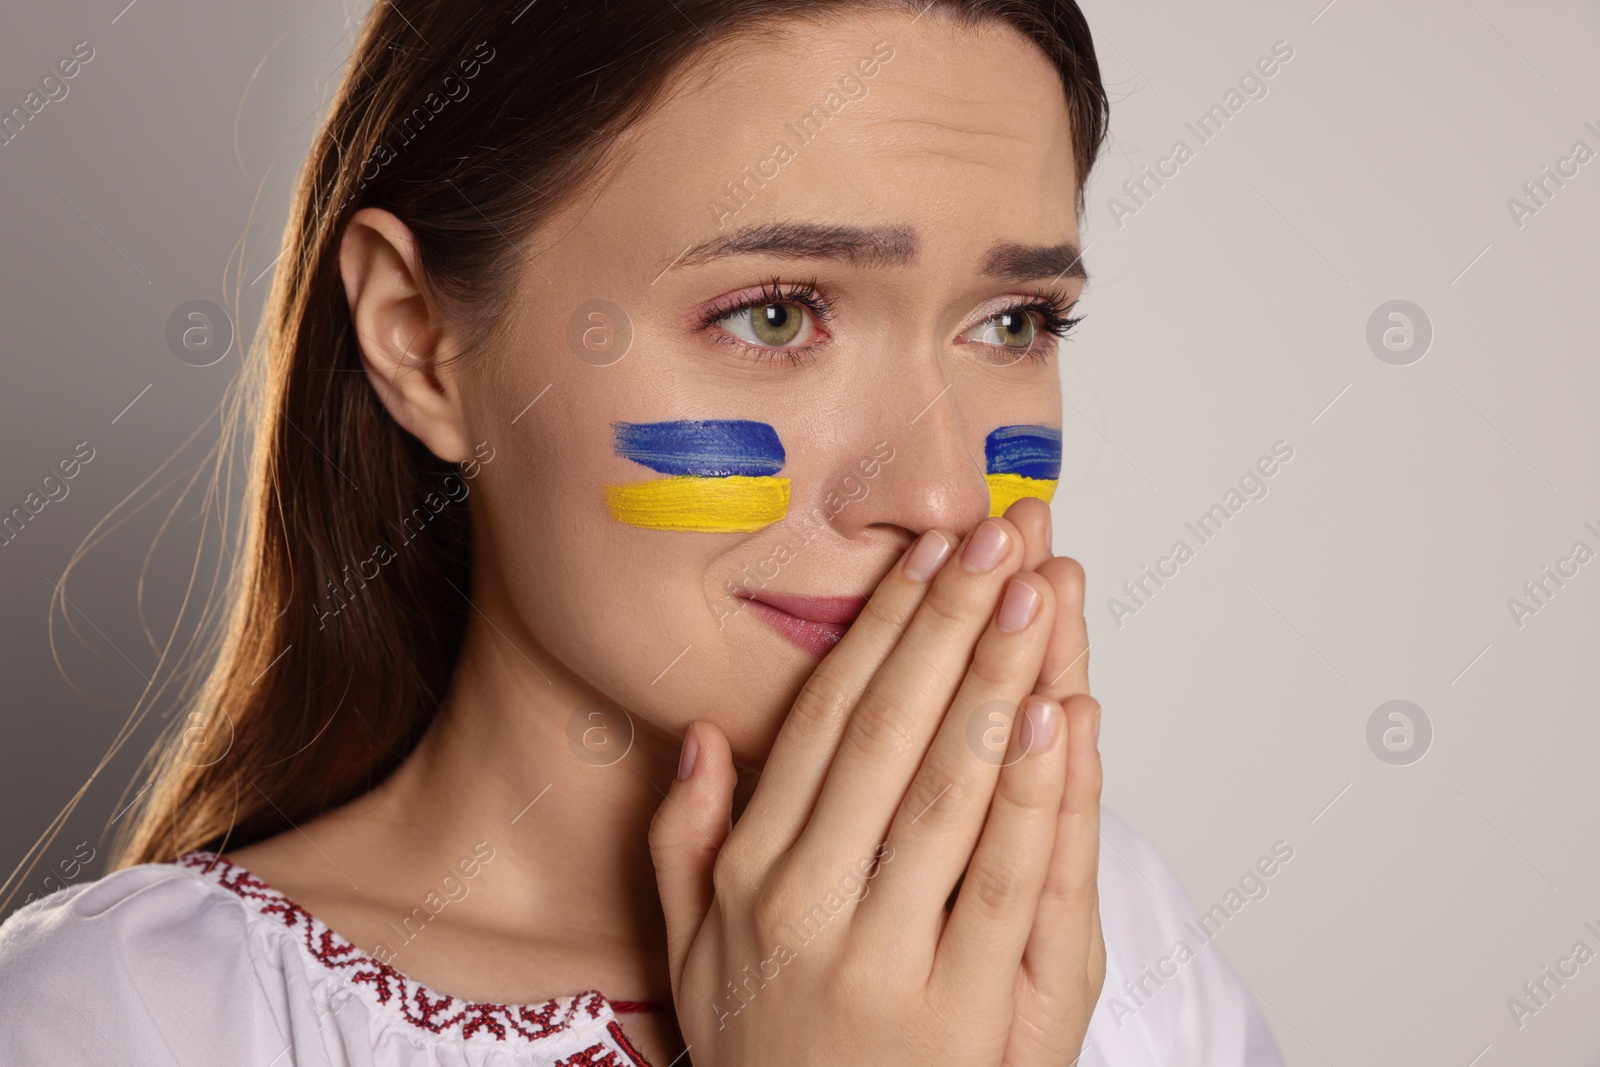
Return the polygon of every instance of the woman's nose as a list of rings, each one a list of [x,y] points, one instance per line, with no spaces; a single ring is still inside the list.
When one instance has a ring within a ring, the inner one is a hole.
[[[974,454],[971,439],[976,426],[968,426],[960,410],[958,390],[942,380],[934,387],[919,389],[909,385],[877,405],[862,441],[867,463],[852,463],[837,479],[849,504],[832,520],[836,531],[848,538],[869,526],[893,526],[917,534],[932,527],[966,533],[990,513],[990,499],[982,452]]]

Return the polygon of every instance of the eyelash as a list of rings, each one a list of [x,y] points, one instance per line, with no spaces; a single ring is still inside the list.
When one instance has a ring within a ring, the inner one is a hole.
[[[772,304],[790,303],[802,305],[814,314],[819,324],[826,325],[833,317],[831,305],[818,289],[816,279],[795,283],[785,283],[774,275],[769,283],[763,283],[761,290],[752,296],[716,303],[701,314],[698,329],[709,330],[722,320],[732,315]],[[1027,297],[997,311],[983,322],[990,322],[1003,315],[1031,312],[1038,314],[1040,330],[1064,340],[1084,316],[1068,316],[1075,303],[1056,291],[1032,290]],[[719,329],[714,335],[715,340],[741,348],[757,359],[781,359],[793,366],[800,365],[814,354],[825,342],[819,341],[793,348],[771,348],[754,346]],[[1022,358],[1039,361],[1046,357],[1034,345]]]
[[[761,290],[752,296],[716,303],[701,316],[699,328],[706,331],[728,316],[769,305],[789,303],[802,305],[812,312],[819,324],[824,325],[832,319],[831,305],[817,288],[816,279],[795,283],[783,283],[777,275],[768,283],[763,283]],[[715,340],[736,346],[758,359],[783,359],[791,365],[797,366],[813,355],[823,342],[817,341],[798,347],[778,349],[754,346],[719,329],[713,335]]]
[[[1038,313],[1042,330],[1060,339],[1066,339],[1072,330],[1082,319],[1083,315],[1071,316],[1067,313],[1077,304],[1056,291],[1033,290],[1026,300],[1001,310],[985,322],[1005,314],[1029,311]],[[1028,358],[1043,359],[1042,355],[1033,355],[1031,345]]]

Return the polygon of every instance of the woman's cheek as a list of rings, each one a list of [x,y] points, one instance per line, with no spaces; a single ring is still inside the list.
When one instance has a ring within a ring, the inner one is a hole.
[[[988,435],[985,442],[986,480],[989,487],[991,516],[1001,515],[1015,501],[1024,497],[1036,497],[1048,502],[1053,498],[1059,479],[1062,451],[1060,429],[1044,425],[1020,424],[999,427]]]
[[[777,476],[786,463],[786,454],[775,429],[767,423],[750,420],[715,419],[613,424],[612,449],[615,455],[663,476],[643,481],[604,485],[602,489],[608,510],[617,521],[642,529],[713,533],[752,532],[776,523],[789,513],[790,479]]]

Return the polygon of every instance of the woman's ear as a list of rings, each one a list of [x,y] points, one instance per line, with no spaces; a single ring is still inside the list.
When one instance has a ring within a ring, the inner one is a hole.
[[[415,241],[408,227],[389,211],[368,207],[353,214],[341,238],[339,265],[365,373],[382,403],[397,423],[424,443],[436,456],[451,463],[469,459],[470,448],[458,378],[448,361],[450,334],[439,311],[427,298]]]

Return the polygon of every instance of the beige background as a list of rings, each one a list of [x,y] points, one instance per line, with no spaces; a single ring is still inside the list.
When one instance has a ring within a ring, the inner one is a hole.
[[[1505,1002],[1581,939],[1600,951],[1600,887],[1596,638],[1600,636],[1600,562],[1590,562],[1519,628],[1506,602],[1581,539],[1600,551],[1600,435],[1596,435],[1600,160],[1589,163],[1519,228],[1506,201],[1581,139],[1600,153],[1599,8],[1574,1],[1190,3],[1089,3],[1113,104],[1113,140],[1087,197],[1088,314],[1065,362],[1067,464],[1056,508],[1057,547],[1087,565],[1096,692],[1106,705],[1107,800],[1165,851],[1205,910],[1279,840],[1295,854],[1216,940],[1256,989],[1291,1064],[1589,1065],[1600,1059],[1600,962],[1590,962],[1519,1029]],[[219,5],[190,0],[35,5],[8,13],[0,40],[0,104],[9,109],[79,39],[97,54],[0,157],[0,263],[5,355],[0,368],[0,509],[7,510],[81,440],[96,456],[1,555],[1,858],[6,871],[91,772],[156,663],[160,641],[177,614],[200,526],[186,504],[150,559],[141,624],[137,579],[154,534],[217,428],[210,416],[238,359],[193,368],[167,350],[166,319],[180,303],[243,291],[242,333],[254,326],[293,174],[349,44],[350,12],[332,0]],[[43,893],[45,870],[99,848],[77,880],[92,876],[148,726],[101,775],[25,891]],[[75,578],[58,671],[44,629],[51,589],[72,549],[109,509],[148,478],[163,495],[108,538]],[[1434,330],[1427,355],[1406,367],[1379,361],[1365,338],[1373,310],[1396,298],[1421,306]],[[1414,701],[1433,725],[1426,757],[1405,767],[1382,762],[1367,743],[1368,717],[1390,699]],[[1295,450],[1267,486],[1202,547],[1186,528],[1280,440]],[[1207,145],[1186,129],[1280,40],[1294,53]],[[1182,537],[1198,552],[1119,628],[1106,601]],[[1116,219],[1109,200],[1182,137],[1196,153],[1133,214]]]

